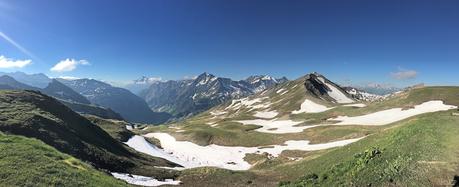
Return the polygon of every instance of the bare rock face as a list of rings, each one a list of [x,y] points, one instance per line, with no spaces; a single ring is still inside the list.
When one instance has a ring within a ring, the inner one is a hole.
[[[349,98],[353,98],[350,94],[346,92],[347,91],[337,84],[329,80],[325,77],[317,72],[313,72],[304,76],[304,85],[307,91],[318,98],[324,100],[331,102],[338,102],[336,99],[331,96],[330,95],[331,92],[341,92],[345,97]],[[333,86],[334,90],[331,88]]]

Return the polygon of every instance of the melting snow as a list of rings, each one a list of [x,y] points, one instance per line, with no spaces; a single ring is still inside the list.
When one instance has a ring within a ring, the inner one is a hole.
[[[398,121],[417,115],[431,112],[444,111],[457,108],[457,106],[447,105],[444,104],[443,101],[430,101],[417,105],[410,109],[404,110],[401,108],[395,108],[381,111],[365,115],[352,117],[344,116],[340,116],[336,118],[328,119],[335,121],[341,121],[333,125],[386,125]]]
[[[222,115],[228,113],[225,111],[213,111],[209,113],[212,115],[217,116]]]
[[[296,133],[301,132],[305,129],[312,128],[317,126],[319,125],[299,126],[295,126],[303,122],[297,122],[290,120],[279,120],[275,119],[271,120],[256,119],[254,120],[245,120],[235,121],[246,125],[251,125],[249,124],[262,126],[262,127],[255,130],[260,132],[267,133],[279,134],[290,133]]]
[[[329,93],[327,94],[339,103],[351,103],[355,101],[349,98],[337,88],[334,86],[326,82],[322,77],[318,77],[318,79],[328,87],[329,87],[331,91],[327,92]]]
[[[278,112],[276,111],[257,111],[254,115],[255,117],[262,118],[273,118],[277,116],[278,114]]]
[[[266,108],[268,107],[272,104],[268,102],[262,103],[261,103],[262,101],[269,98],[270,97],[261,97],[263,98],[259,98],[251,99],[247,98],[232,100],[232,102],[229,106],[225,108],[225,110],[232,109],[238,109],[242,106],[247,106],[245,107],[253,109]],[[260,103],[261,104],[253,105],[256,103]]]
[[[330,108],[327,108],[326,106],[315,103],[313,101],[306,99],[305,100],[301,105],[299,110],[292,111],[292,114],[307,113],[318,113],[326,111],[331,109],[334,107]]]
[[[252,153],[260,154],[264,152],[268,153],[275,157],[279,156],[280,153],[285,150],[296,150],[311,151],[325,149],[342,146],[352,143],[361,139],[361,138],[345,140],[320,144],[309,144],[310,142],[306,140],[294,141],[287,141],[281,145],[274,145],[269,148],[247,147],[210,145],[202,146],[186,141],[178,141],[173,137],[166,133],[150,133],[144,136],[159,139],[164,150],[160,149],[155,146],[148,143],[143,137],[137,136],[130,139],[126,144],[139,151],[150,155],[163,158],[181,165],[187,168],[191,168],[209,166],[223,168],[233,170],[248,170],[252,166],[244,160],[245,154]],[[145,147],[143,146],[147,143],[149,146]]]
[[[279,93],[284,91],[286,89],[282,88],[278,90],[276,92],[278,95]]]
[[[160,181],[151,177],[147,177],[143,176],[135,175],[128,174],[118,173],[113,172],[112,174],[115,178],[123,180],[130,184],[138,185],[143,186],[151,186],[170,185],[178,185],[182,182],[180,181],[176,181],[171,179],[167,179],[164,181]]]

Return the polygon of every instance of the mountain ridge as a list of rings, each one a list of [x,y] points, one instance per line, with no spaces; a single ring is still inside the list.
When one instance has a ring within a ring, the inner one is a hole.
[[[165,113],[161,113],[153,112],[148,106],[143,99],[132,93],[126,89],[112,86],[106,83],[92,79],[78,79],[74,80],[56,79],[59,81],[84,96],[92,103],[104,107],[109,108],[118,113],[125,119],[129,121],[143,123],[158,124],[166,121],[171,117]]]
[[[196,114],[217,105],[234,98],[239,98],[256,93],[286,81],[285,77],[279,79],[275,79],[269,76],[252,76],[244,80],[234,81],[228,78],[218,77],[209,73],[205,72],[194,78],[175,81],[171,80],[168,81],[154,82],[148,89],[141,92],[139,94],[149,105],[153,110],[158,112],[162,111],[170,113],[176,117],[184,117]]]

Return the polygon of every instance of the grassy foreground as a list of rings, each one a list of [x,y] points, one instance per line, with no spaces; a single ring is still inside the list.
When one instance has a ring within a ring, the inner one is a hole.
[[[341,149],[337,149],[309,162],[299,164],[292,168],[279,167],[287,170],[287,175],[303,170],[304,176],[294,182],[282,182],[280,186],[389,186],[393,185],[402,186],[417,186],[450,185],[455,183],[454,178],[459,172],[459,144],[456,144],[459,140],[459,118],[451,115],[451,111],[424,115],[420,118],[405,121],[394,127],[377,134],[372,135],[363,140]]]
[[[75,158],[62,153],[38,140],[34,139],[0,133],[0,186],[128,186],[125,182],[116,179],[104,173],[99,171]]]

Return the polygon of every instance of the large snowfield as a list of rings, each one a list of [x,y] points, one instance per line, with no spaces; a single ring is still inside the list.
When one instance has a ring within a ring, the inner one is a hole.
[[[340,121],[337,123],[333,125],[336,125],[385,125],[399,121],[413,116],[431,112],[444,111],[457,108],[457,106],[450,105],[446,105],[441,101],[428,101],[409,109],[404,110],[401,108],[395,108],[381,111],[373,113],[360,116],[351,117],[345,116],[341,116],[334,118],[328,120],[333,121]]]
[[[245,161],[244,158],[246,154],[253,153],[257,154],[268,153],[274,157],[277,157],[283,150],[297,150],[310,151],[319,150],[342,146],[352,143],[361,139],[362,138],[344,140],[320,144],[309,144],[309,141],[305,140],[296,141],[296,140],[287,141],[281,145],[264,146],[266,148],[252,147],[224,146],[211,144],[213,145],[202,146],[186,141],[178,141],[173,137],[166,133],[150,133],[145,135],[145,137],[152,137],[160,140],[162,149],[160,149],[146,141],[143,136],[135,136],[128,140],[127,145],[138,151],[154,156],[163,158],[170,161],[181,165],[186,168],[191,168],[209,166],[234,170],[246,170],[250,169],[252,165]]]

